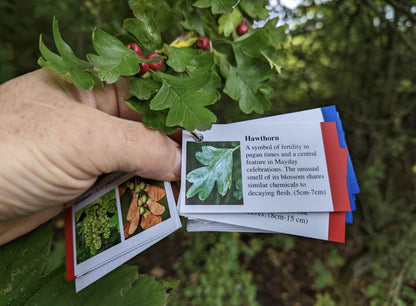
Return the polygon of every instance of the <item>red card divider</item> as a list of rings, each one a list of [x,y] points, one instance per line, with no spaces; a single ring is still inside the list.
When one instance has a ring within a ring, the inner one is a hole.
[[[73,240],[72,219],[72,207],[65,209],[64,215],[65,221],[65,241],[66,263],[66,278],[69,282],[70,281],[75,279],[74,270],[73,246]]]
[[[328,240],[331,241],[343,243],[345,242],[345,229],[346,225],[345,220],[345,212],[331,212],[330,211],[329,216],[329,217]]]
[[[347,183],[347,172],[348,150],[340,147],[339,144],[337,131],[335,122],[321,122],[321,128],[326,160],[329,178],[332,200],[334,211],[351,211]]]

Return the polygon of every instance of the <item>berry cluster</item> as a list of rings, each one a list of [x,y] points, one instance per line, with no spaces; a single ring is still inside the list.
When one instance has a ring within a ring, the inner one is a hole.
[[[149,69],[156,71],[160,69],[163,65],[163,60],[162,60],[150,63],[140,63],[139,66],[140,66],[140,70],[138,74],[140,76],[144,75]],[[142,55],[142,51],[140,47],[137,43],[130,43],[126,45],[126,47],[131,49],[136,52],[137,56],[138,54],[142,59],[153,59],[161,55],[159,53],[153,52],[149,54],[144,58]]]

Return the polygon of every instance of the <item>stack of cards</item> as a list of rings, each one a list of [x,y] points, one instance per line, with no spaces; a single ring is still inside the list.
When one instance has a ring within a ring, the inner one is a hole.
[[[141,178],[127,173],[114,173],[102,178],[71,207],[65,213],[67,280],[75,279],[76,291],[79,291],[181,227],[178,212],[188,218],[187,231],[234,231],[260,233],[283,233],[339,242],[345,242],[345,223],[352,223],[352,212],[355,208],[355,195],[360,191],[348,152],[340,118],[335,107],[331,106],[306,111],[223,125],[213,125],[210,130],[201,132],[202,141],[190,133],[183,132],[182,157],[182,180],[177,211],[170,184]]]
[[[126,173],[114,173],[102,178],[70,208],[65,211],[66,274],[69,281],[75,279],[75,286],[77,292],[103,276],[181,227],[180,221],[173,196],[170,183],[166,183],[145,179]]]
[[[179,213],[188,218],[187,231],[231,231],[283,233],[338,242],[345,242],[345,223],[352,223],[352,212],[355,208],[355,195],[360,192],[347,148],[339,114],[334,106],[330,106],[300,112],[223,125],[215,125],[209,130],[200,133],[202,141],[198,140],[191,134],[184,131],[182,149],[182,181],[179,202]]]

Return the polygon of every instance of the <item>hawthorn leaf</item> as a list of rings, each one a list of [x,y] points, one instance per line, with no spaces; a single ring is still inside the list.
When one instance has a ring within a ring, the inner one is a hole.
[[[129,18],[125,20],[123,24],[123,28],[130,32],[140,43],[144,47],[150,50],[155,50],[160,46],[162,42],[157,24],[154,18],[154,8],[152,3],[147,2],[143,0],[138,0],[133,6],[133,13],[136,18]]]
[[[196,73],[201,74],[205,73],[211,70],[215,67],[215,61],[213,53],[193,48],[180,48],[172,47],[165,45],[164,51],[168,58],[166,64],[172,68],[177,72],[188,72],[188,74]]]
[[[158,91],[161,86],[160,82],[151,78],[128,77],[129,88],[129,93],[141,100],[147,100]]]
[[[244,11],[245,12],[253,19],[262,20],[266,19],[269,15],[269,12],[266,7],[269,3],[269,1],[267,0],[263,0],[261,1],[258,0],[254,1],[241,1],[239,4]]]
[[[238,66],[247,65],[251,64],[252,60],[258,60],[258,58],[262,56],[260,51],[270,45],[270,41],[267,32],[263,29],[256,29],[236,39],[232,44],[233,49],[235,54],[236,61]]]
[[[219,27],[218,29],[220,33],[222,33],[227,37],[234,32],[236,28],[241,22],[241,12],[237,9],[233,9],[232,13],[228,14],[225,14],[220,17],[218,21]]]
[[[271,95],[274,91],[273,87],[268,84],[264,83],[262,83],[259,87],[259,92],[265,96],[267,97],[267,96]]]
[[[283,55],[282,52],[279,51],[272,47],[269,47],[261,50],[261,54],[266,58],[269,64],[271,69],[275,69],[278,73],[281,73],[282,66],[278,64],[283,61],[282,60]]]
[[[94,47],[98,54],[88,54],[87,57],[93,64],[97,70],[98,76],[100,79],[109,83],[113,83],[117,81],[120,76],[129,76],[134,75],[139,72],[140,68],[139,63],[144,62],[134,51],[128,48],[119,40],[115,37],[97,28],[92,32],[92,39]]]
[[[171,42],[169,46],[171,47],[182,48],[187,48],[192,46],[198,39],[197,37],[193,36],[193,32],[186,32],[175,38],[175,40]],[[165,48],[167,47],[165,46],[164,46]]]
[[[168,110],[155,111],[150,109],[149,101],[139,100],[135,98],[131,98],[124,101],[128,107],[137,112],[144,115],[142,121],[144,125],[151,128],[159,130],[167,134],[171,133],[175,131],[177,127],[170,127],[166,126],[166,121]]]
[[[187,174],[186,179],[192,184],[186,194],[187,198],[190,198],[197,194],[200,200],[203,201],[208,198],[212,191],[215,183],[217,184],[217,189],[220,195],[224,196],[231,187],[232,180],[233,158],[233,153],[239,146],[232,148],[216,148],[212,146],[202,146],[200,151],[195,154],[196,159],[204,166],[196,169]]]
[[[181,18],[180,14],[173,9],[172,10],[172,5],[170,4],[165,0],[152,0],[153,6],[158,9],[154,9],[154,17],[153,19],[158,22],[156,24],[160,34],[170,29],[173,26],[180,22]]]
[[[55,45],[60,55],[56,54],[48,49],[43,42],[42,37],[40,35],[39,46],[41,56],[38,60],[38,64],[45,69],[49,69],[57,73],[67,81],[73,83],[80,88],[88,90],[93,88],[95,83],[94,78],[89,71],[92,69],[92,65],[86,61],[79,59],[74,53],[70,46],[66,44],[61,35],[59,29],[58,21],[54,18],[53,23],[53,34]]]
[[[237,0],[199,0],[193,3],[194,7],[205,8],[211,7],[211,10],[213,14],[227,14],[231,13],[234,7],[239,1]]]
[[[259,90],[262,86],[262,82],[269,78],[272,72],[271,71],[266,63],[258,63],[257,65],[238,67],[231,67],[229,71],[228,77],[224,88],[224,92],[233,99],[239,102],[239,106],[242,111],[247,114],[253,112],[260,113],[260,114],[267,110],[270,106],[270,102]]]
[[[268,35],[270,40],[270,44],[274,47],[277,48],[287,41],[288,37],[286,33],[288,26],[284,25],[277,27],[278,18],[273,18],[275,19],[271,19],[263,26],[264,30],[268,31]]]
[[[213,51],[215,58],[218,64],[221,75],[225,78],[227,78],[229,73],[230,67],[231,69],[231,65],[229,62],[227,58],[227,55],[221,52],[219,52],[216,50]]]
[[[204,24],[199,14],[194,12],[183,12],[185,20],[181,21],[181,25],[186,29],[190,31],[194,31],[198,33],[200,35],[205,35]]]
[[[150,103],[151,110],[162,110],[169,109],[166,121],[166,126],[172,127],[179,126],[184,128],[190,132],[196,129],[205,130],[211,127],[212,123],[216,121],[216,116],[205,106],[215,103],[219,97],[218,93],[216,89],[220,84],[220,80],[218,76],[215,72],[210,71],[206,73],[189,76],[185,75],[181,78],[159,72],[155,73],[154,76],[162,80],[162,86]]]

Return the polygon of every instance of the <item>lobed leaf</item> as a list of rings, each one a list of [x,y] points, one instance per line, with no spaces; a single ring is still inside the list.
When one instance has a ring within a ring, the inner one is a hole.
[[[203,201],[208,198],[212,191],[216,182],[218,191],[223,197],[231,187],[232,178],[233,160],[233,155],[235,148],[226,149],[222,148],[221,149],[210,146],[202,146],[201,151],[195,154],[196,159],[204,166],[196,169],[187,174],[186,179],[193,184],[188,190],[186,194],[187,198],[190,198],[197,194],[200,200]]]
[[[152,95],[153,95],[160,89],[161,85],[162,84],[158,81],[150,78],[128,77],[130,78],[127,78],[129,85],[129,93],[141,100],[146,100],[150,99]]]
[[[175,131],[177,127],[170,127],[166,126],[166,119],[168,114],[168,110],[155,111],[150,109],[149,101],[137,100],[139,99],[131,98],[124,101],[128,107],[137,112],[144,115],[142,121],[144,125],[151,128],[159,130],[167,134],[171,133]]]
[[[193,48],[178,48],[167,46],[165,44],[164,51],[168,58],[166,64],[172,68],[177,72],[188,72],[188,74],[203,74],[215,68],[215,62],[213,53]]]
[[[165,124],[169,127],[179,126],[191,131],[196,129],[203,130],[210,128],[211,124],[216,121],[216,116],[205,106],[215,103],[219,97],[216,89],[220,84],[220,80],[217,74],[213,72],[209,72],[199,75],[184,76],[181,78],[159,72],[153,74],[162,80],[162,86],[154,98],[150,101],[150,109],[155,111],[169,109]]]
[[[231,13],[234,7],[239,1],[237,0],[199,0],[193,3],[194,7],[205,8],[211,7],[211,10],[213,14],[227,14]]]
[[[188,30],[197,32],[200,35],[205,35],[204,23],[203,22],[199,14],[195,12],[183,12],[183,13],[185,20],[181,21],[181,25],[186,29]]]
[[[227,37],[234,32],[236,28],[242,21],[242,17],[241,12],[237,9],[233,9],[232,13],[228,14],[225,14],[220,17],[218,21],[219,27],[218,29],[220,33],[222,33]]]
[[[258,65],[238,67],[234,67],[230,68],[228,78],[224,88],[224,92],[233,99],[239,102],[240,109],[245,113],[249,113],[253,112],[262,113],[270,107],[270,102],[259,90],[262,86],[262,82],[270,77],[271,71],[267,65],[268,64],[258,64]]]
[[[87,57],[93,64],[97,70],[98,76],[100,79],[109,83],[113,83],[117,81],[120,76],[129,76],[134,75],[139,72],[140,68],[139,63],[144,62],[134,51],[126,47],[119,39],[97,28],[92,32],[92,39],[94,47],[98,54],[88,54]]]
[[[126,19],[123,24],[123,28],[124,28],[128,31],[139,41],[141,45],[149,50],[155,50],[160,46],[162,42],[157,24],[154,18],[154,8],[152,3],[147,2],[143,0],[138,0],[133,6],[133,12],[136,19],[132,18]]]
[[[246,14],[248,14],[251,18],[259,20],[263,20],[265,19],[269,16],[269,12],[267,8],[265,7],[269,4],[269,0],[257,0],[255,1],[241,1],[239,4]]]
[[[88,71],[92,69],[91,64],[86,61],[79,59],[74,53],[68,44],[66,44],[61,35],[59,29],[58,21],[54,18],[53,23],[53,35],[55,44],[60,55],[58,55],[48,49],[43,42],[41,34],[39,41],[39,47],[41,56],[38,60],[38,64],[42,67],[56,72],[67,81],[73,83],[77,86],[83,89],[92,89],[95,83],[94,78]]]

